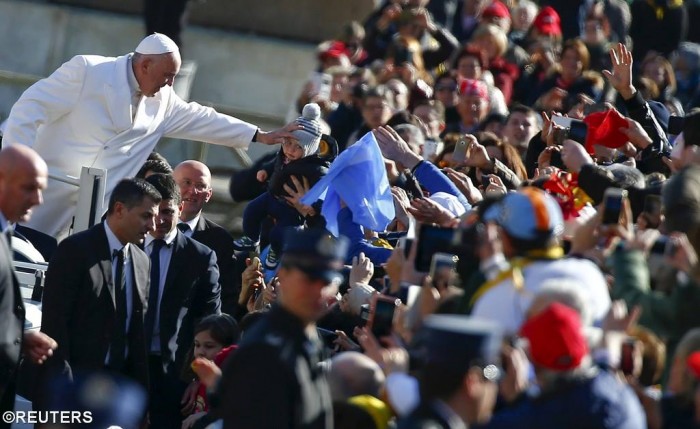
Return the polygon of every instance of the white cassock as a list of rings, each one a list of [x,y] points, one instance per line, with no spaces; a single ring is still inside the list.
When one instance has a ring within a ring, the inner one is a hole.
[[[24,144],[36,150],[48,164],[50,172],[78,177],[83,166],[107,169],[106,202],[119,181],[136,174],[162,136],[201,141],[239,148],[247,148],[258,127],[192,102],[187,103],[175,94],[170,86],[164,86],[154,97],[142,97],[132,120],[132,96],[128,82],[129,54],[115,58],[109,57],[79,55],[66,62],[50,76],[38,82],[27,89],[13,107],[7,121],[3,139],[4,144]],[[79,188],[50,179],[43,204],[35,208],[28,226],[53,236],[66,231],[75,213]]]

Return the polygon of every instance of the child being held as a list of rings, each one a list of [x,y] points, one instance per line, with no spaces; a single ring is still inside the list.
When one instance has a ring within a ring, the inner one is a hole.
[[[266,217],[273,217],[274,223],[269,235],[270,249],[264,263],[266,269],[275,269],[282,246],[282,239],[286,228],[304,225],[304,217],[285,199],[290,196],[284,189],[285,184],[294,188],[291,178],[293,175],[301,184],[306,180],[311,187],[327,173],[331,160],[328,155],[320,153],[319,149],[321,141],[320,107],[313,102],[304,106],[302,114],[296,122],[304,127],[293,132],[294,139],[286,139],[274,160],[257,173],[257,179],[262,182],[269,178],[268,190],[250,202],[245,209],[243,216],[243,230],[244,236],[234,242],[234,247],[238,250],[254,250],[259,244],[262,224]],[[327,146],[334,143],[327,138]],[[327,152],[334,152],[331,147]]]

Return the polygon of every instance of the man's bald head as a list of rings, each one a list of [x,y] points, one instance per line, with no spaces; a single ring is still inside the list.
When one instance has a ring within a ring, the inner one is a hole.
[[[31,215],[31,208],[43,202],[42,191],[47,187],[48,171],[46,163],[33,149],[22,145],[12,145],[0,150],[0,211],[9,222],[27,222]]]
[[[358,352],[349,351],[338,354],[331,359],[330,369],[328,375],[328,381],[333,401],[345,401],[353,396],[364,395],[370,395],[378,397],[385,381],[385,376],[378,364],[375,361],[363,354]]]
[[[176,166],[173,173],[176,182],[180,188],[180,191],[184,205],[181,213],[180,220],[186,222],[191,220],[200,214],[205,203],[209,201],[212,195],[211,180],[211,173],[208,167],[204,164],[198,161],[192,160],[186,160]]]

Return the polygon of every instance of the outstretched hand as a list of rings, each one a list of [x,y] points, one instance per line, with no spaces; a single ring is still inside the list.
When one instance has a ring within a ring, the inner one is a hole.
[[[390,160],[400,163],[403,167],[411,169],[421,161],[421,158],[411,150],[409,146],[394,129],[389,126],[382,126],[373,130],[375,138],[384,157]]]
[[[273,131],[265,132],[261,130],[258,131],[256,142],[267,145],[282,144],[285,139],[296,139],[292,133],[294,131],[298,130],[303,129],[303,126],[295,121],[286,125],[282,128]]]
[[[602,71],[603,75],[607,78],[610,83],[620,94],[626,100],[631,99],[635,92],[635,88],[632,84],[632,69],[633,59],[631,53],[624,44],[620,43],[610,49],[610,55],[612,71],[606,70]]]

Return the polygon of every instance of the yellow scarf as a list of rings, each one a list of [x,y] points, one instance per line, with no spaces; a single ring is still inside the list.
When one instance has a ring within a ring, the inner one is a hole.
[[[647,3],[654,9],[656,16],[657,20],[662,20],[664,17],[665,8],[656,4],[656,0],[647,0]],[[668,9],[673,9],[681,7],[683,4],[683,0],[668,0]]]

